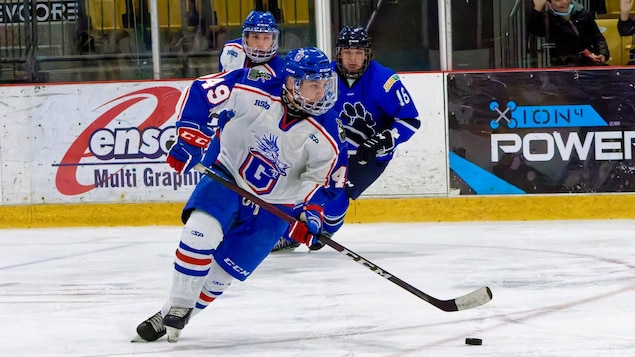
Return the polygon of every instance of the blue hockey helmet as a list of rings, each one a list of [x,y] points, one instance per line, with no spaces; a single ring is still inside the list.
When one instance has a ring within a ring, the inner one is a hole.
[[[368,66],[369,62],[372,57],[371,38],[366,30],[361,27],[345,26],[340,32],[336,44],[336,53],[335,57],[338,71],[347,78],[355,79],[360,77],[364,72]],[[359,49],[364,50],[365,57],[360,69],[354,70],[346,69],[342,62],[342,49],[346,49],[348,48]]]
[[[320,115],[326,112],[333,107],[337,99],[337,77],[330,64],[328,57],[320,50],[314,47],[305,47],[289,51],[286,56],[283,68],[284,75],[287,79],[285,84],[285,88],[291,95],[296,105],[306,112],[312,115]],[[305,81],[322,82],[322,87],[324,92],[321,99],[309,98],[303,93],[302,86]],[[293,88],[288,87],[289,81],[288,77],[292,77]]]
[[[269,12],[254,11],[250,12],[243,23],[242,42],[246,54],[253,62],[260,63],[264,63],[271,59],[275,54],[279,46],[278,40],[279,36],[279,31],[274,16]],[[249,33],[268,34],[272,34],[272,42],[265,45],[269,47],[262,48],[259,45],[249,44]]]

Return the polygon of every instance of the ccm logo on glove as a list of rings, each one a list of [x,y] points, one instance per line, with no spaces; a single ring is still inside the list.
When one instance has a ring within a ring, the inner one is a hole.
[[[207,136],[198,130],[190,128],[184,127],[178,128],[178,135],[182,140],[191,145],[201,148],[205,148],[209,145],[211,138]]]
[[[169,166],[179,173],[188,173],[195,165],[201,161],[203,154],[204,148],[206,148],[212,139],[196,129],[187,127],[182,127],[178,129],[178,135],[179,139],[170,149],[166,160]]]

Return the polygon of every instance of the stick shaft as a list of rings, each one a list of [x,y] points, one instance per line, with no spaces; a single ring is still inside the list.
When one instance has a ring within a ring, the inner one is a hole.
[[[386,279],[421,299],[446,312],[463,310],[479,306],[488,302],[492,299],[492,295],[491,290],[487,287],[483,287],[461,297],[448,300],[440,300],[425,293],[373,263],[328,237],[324,236],[319,236],[320,241]],[[234,183],[220,176],[210,169],[198,163],[194,169],[256,204],[288,223],[293,224],[297,220],[274,205],[265,201],[259,197],[240,187]]]

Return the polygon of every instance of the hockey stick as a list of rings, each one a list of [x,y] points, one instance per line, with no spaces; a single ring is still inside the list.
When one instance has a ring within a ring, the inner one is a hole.
[[[446,312],[459,311],[474,308],[485,304],[491,300],[493,296],[489,287],[482,287],[474,291],[463,296],[448,300],[441,300],[431,296],[421,291],[356,253],[350,250],[326,236],[320,236],[319,239],[322,243],[326,244],[384,278],[388,280],[434,306]],[[268,203],[257,196],[245,190],[234,183],[220,176],[210,169],[199,163],[193,167],[195,170],[203,174],[254,203],[290,224],[296,223],[296,219],[292,217],[272,204]]]

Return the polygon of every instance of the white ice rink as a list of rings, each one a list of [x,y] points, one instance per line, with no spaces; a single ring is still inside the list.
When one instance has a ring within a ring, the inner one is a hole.
[[[310,254],[303,246],[294,252],[270,255],[246,282],[235,282],[224,294],[190,322],[175,345],[164,339],[151,343],[129,343],[137,324],[160,309],[169,290],[173,256],[181,227],[0,230],[0,356],[327,356],[444,356],[635,356],[635,221],[573,221],[555,222],[376,224],[347,224],[334,239],[427,294],[443,299],[460,296],[482,286],[491,286],[495,299],[482,307],[459,312],[443,312],[328,247]],[[483,346],[464,345],[465,337],[483,338]]]

